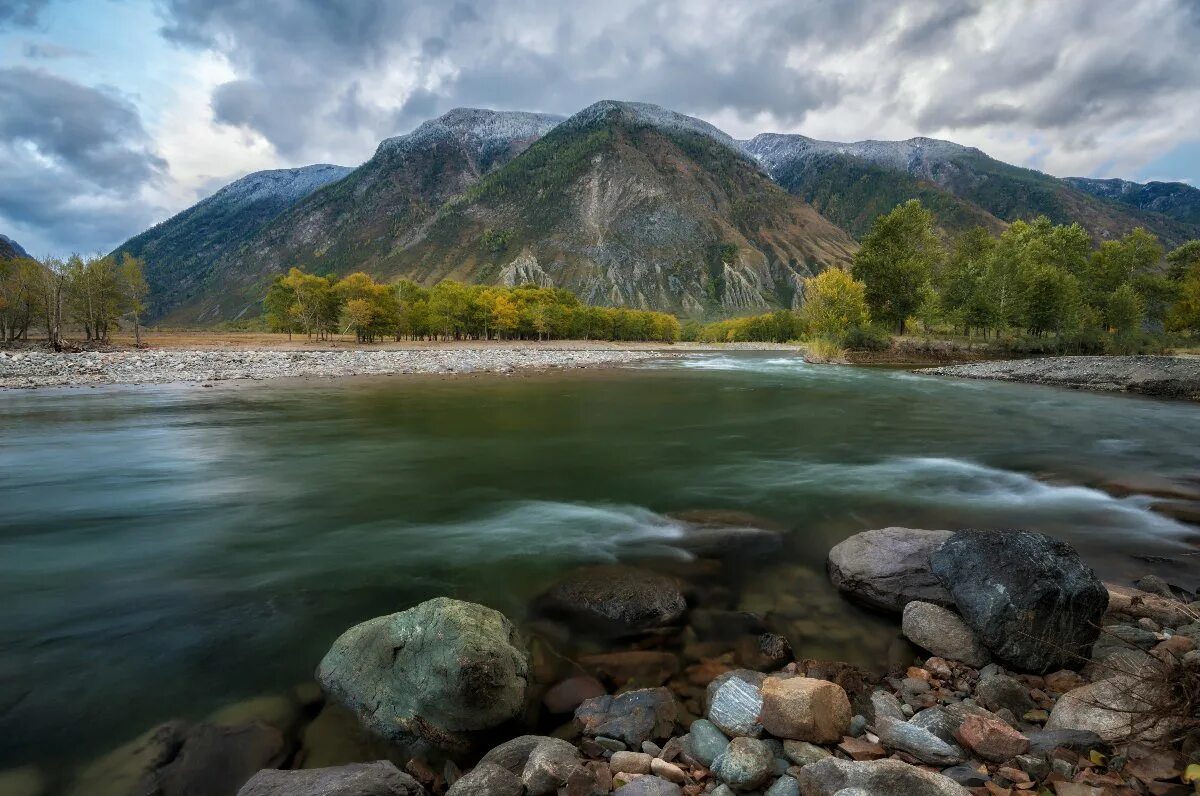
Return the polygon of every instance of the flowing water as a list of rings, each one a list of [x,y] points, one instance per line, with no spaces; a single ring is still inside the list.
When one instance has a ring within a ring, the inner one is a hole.
[[[626,369],[501,377],[409,378],[197,386],[118,387],[0,393],[0,769],[29,762],[86,759],[170,717],[202,717],[220,705],[305,681],[333,638],[349,625],[442,594],[483,602],[520,619],[529,600],[565,569],[586,562],[635,558],[688,567],[674,544],[683,530],[667,513],[693,509],[738,509],[766,517],[788,528],[786,554],[753,569],[698,575],[739,582],[739,607],[770,610],[787,604],[826,623],[798,619],[786,628],[799,655],[836,654],[853,661],[877,655],[894,628],[837,600],[820,573],[829,547],[856,531],[879,526],[1033,528],[1068,538],[1105,577],[1127,579],[1154,568],[1146,559],[1194,550],[1196,530],[1146,510],[1146,497],[1115,498],[1089,485],[1113,478],[1175,478],[1200,473],[1200,406],[1002,383],[940,379],[891,370],[807,365],[791,355],[697,354]]]

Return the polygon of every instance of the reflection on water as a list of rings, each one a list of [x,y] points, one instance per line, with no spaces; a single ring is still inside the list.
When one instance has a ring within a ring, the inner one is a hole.
[[[1031,527],[1069,538],[1105,576],[1129,578],[1150,566],[1132,555],[1169,556],[1184,548],[1196,530],[1152,513],[1143,497],[1115,498],[1088,485],[1125,475],[1176,477],[1200,472],[1200,407],[1017,385],[931,378],[888,370],[808,365],[790,355],[698,355],[617,371],[506,377],[353,380],[216,387],[160,386],[0,393],[0,766],[92,754],[171,716],[197,717],[245,695],[277,691],[307,679],[331,640],[348,625],[441,594],[484,602],[520,619],[529,600],[566,569],[584,562],[635,559],[687,575],[737,608],[767,614],[803,656],[878,662],[892,636],[889,625],[837,600],[822,574],[826,551],[849,534],[869,527]],[[700,508],[738,509],[767,517],[788,529],[785,553],[769,564],[704,568],[688,561],[669,513]]]

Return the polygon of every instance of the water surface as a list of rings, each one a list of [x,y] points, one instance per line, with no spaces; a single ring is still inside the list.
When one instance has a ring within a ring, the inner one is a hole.
[[[802,606],[827,599],[823,578],[795,578],[821,571],[828,547],[856,531],[880,526],[1034,528],[1066,537],[1107,577],[1130,578],[1152,568],[1141,556],[1177,555],[1196,530],[1149,512],[1143,498],[1116,499],[1086,485],[1117,477],[1177,477],[1200,472],[1200,406],[1031,386],[927,377],[892,370],[809,366],[791,355],[697,355],[626,369],[500,377],[402,378],[225,385],[210,389],[181,385],[0,393],[0,766],[88,757],[175,715],[196,718],[241,697],[284,689],[307,678],[332,639],[351,624],[441,594],[482,602],[520,618],[529,599],[566,568],[589,561],[673,557],[680,528],[666,513],[699,508],[732,508],[761,514],[788,528],[788,549],[777,570],[723,573],[751,583],[744,608],[770,591]],[[861,621],[865,634],[807,639],[799,622],[791,639],[798,652],[875,656],[860,638],[878,634],[878,624],[850,607],[826,609]]]

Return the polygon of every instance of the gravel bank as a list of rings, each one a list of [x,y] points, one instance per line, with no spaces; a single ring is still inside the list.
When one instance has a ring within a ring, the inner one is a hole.
[[[1019,360],[993,361],[923,369],[920,373],[960,377],[1024,382],[1103,391],[1123,391],[1158,397],[1200,400],[1200,358],[1168,356],[1067,356]]]
[[[316,351],[222,350],[155,350],[108,352],[59,353],[36,351],[0,352],[0,388],[34,388],[38,387],[187,382],[209,382],[238,379],[258,380],[293,377],[335,377],[361,375],[502,373],[531,369],[572,368],[621,365],[665,356],[662,352],[647,350],[524,348]]]

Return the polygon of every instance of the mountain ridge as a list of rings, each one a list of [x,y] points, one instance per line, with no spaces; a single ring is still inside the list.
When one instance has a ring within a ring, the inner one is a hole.
[[[0,260],[8,260],[28,258],[30,256],[27,251],[11,238],[3,234],[0,234]]]

